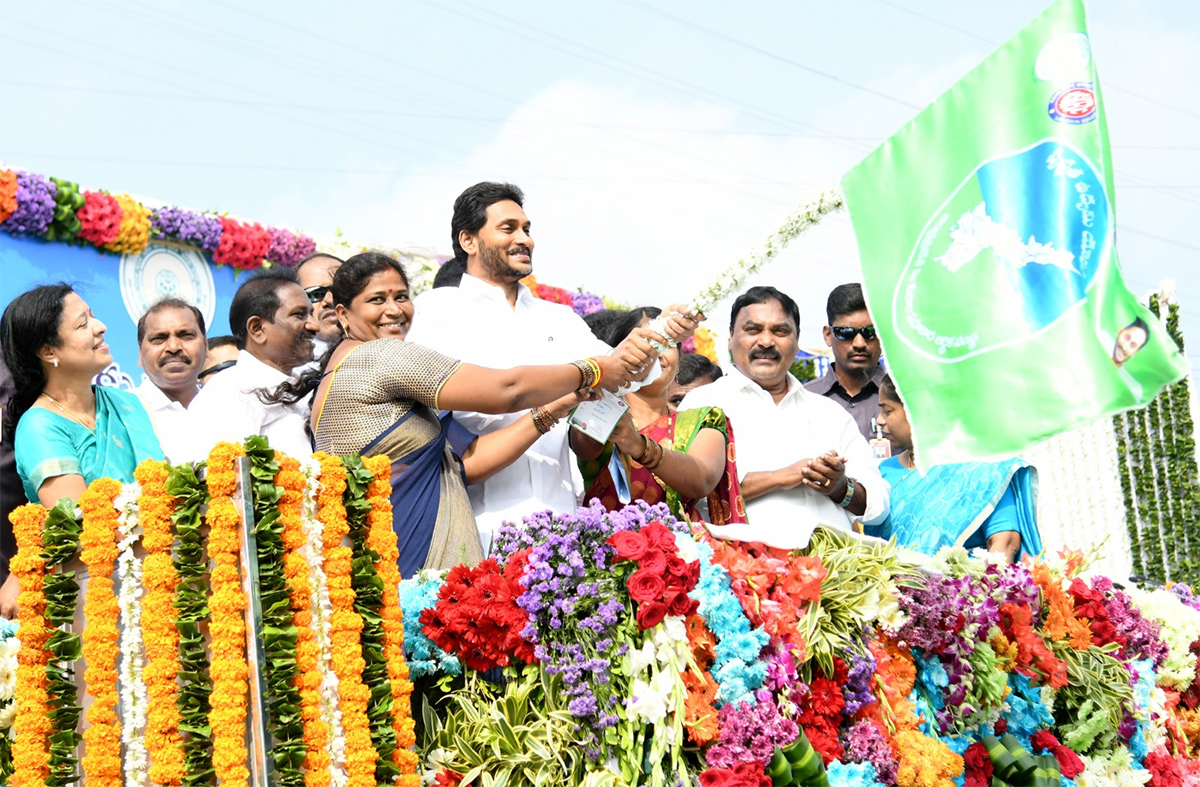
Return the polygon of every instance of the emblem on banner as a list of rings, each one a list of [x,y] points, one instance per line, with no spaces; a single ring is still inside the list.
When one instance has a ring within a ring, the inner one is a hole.
[[[1098,114],[1098,106],[1093,84],[1089,82],[1077,82],[1057,91],[1053,96],[1048,107],[1049,117],[1058,122],[1077,125],[1089,122],[1095,119]]]
[[[152,242],[142,253],[124,255],[120,264],[119,277],[122,300],[130,317],[135,323],[150,306],[163,298],[177,297],[197,307],[204,316],[207,325],[211,326],[216,304],[216,291],[214,279],[205,256],[199,250]]]

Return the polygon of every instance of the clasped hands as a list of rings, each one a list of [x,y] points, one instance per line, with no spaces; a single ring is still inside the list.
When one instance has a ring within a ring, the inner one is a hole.
[[[790,483],[784,487],[789,489],[803,486],[812,489],[825,496],[839,500],[844,493],[846,478],[846,459],[839,455],[837,451],[830,451],[816,457],[798,460],[787,468]]]

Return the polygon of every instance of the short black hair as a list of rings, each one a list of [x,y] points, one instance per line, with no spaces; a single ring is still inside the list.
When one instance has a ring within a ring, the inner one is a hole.
[[[699,379],[707,378],[714,382],[723,376],[723,372],[719,365],[715,364],[707,357],[698,353],[684,353],[680,357],[675,381],[677,385],[683,386],[688,385]]]
[[[627,311],[622,309],[610,309],[606,308],[589,313],[582,318],[592,332],[595,337],[607,343],[612,326]]]
[[[243,342],[236,337],[231,335],[220,335],[208,338],[207,342],[207,346],[209,350],[224,346],[232,346],[239,350],[245,349]]]
[[[138,320],[136,330],[137,342],[140,348],[145,336],[145,327],[147,319],[152,315],[166,309],[183,309],[190,310],[196,319],[201,335],[206,335],[206,325],[203,315],[197,307],[178,297],[169,297],[160,300],[153,304],[147,310]]]
[[[432,288],[451,287],[455,287],[459,286],[462,277],[466,272],[466,267],[465,262],[456,258],[451,258],[440,265],[433,281]]]
[[[229,321],[231,332],[244,345],[248,336],[246,325],[248,320],[255,315],[271,323],[281,304],[278,291],[282,286],[289,283],[299,286],[298,277],[294,269],[277,265],[262,270],[244,282],[235,293],[230,306]]]
[[[523,207],[524,195],[520,188],[512,184],[495,182],[480,182],[470,187],[459,195],[454,204],[451,226],[452,244],[455,259],[465,263],[467,256],[459,241],[459,234],[464,230],[470,234],[477,233],[486,224],[488,207],[498,202],[510,200]]]
[[[765,303],[771,300],[778,301],[787,315],[794,323],[797,333],[800,329],[800,319],[798,307],[794,300],[786,294],[772,286],[755,286],[745,292],[735,300],[731,309],[730,324],[730,335],[734,333],[737,318],[741,310],[748,306]]]
[[[828,325],[832,326],[836,317],[859,311],[866,311],[867,307],[861,284],[857,283],[847,283],[835,287],[828,296],[826,309]]]

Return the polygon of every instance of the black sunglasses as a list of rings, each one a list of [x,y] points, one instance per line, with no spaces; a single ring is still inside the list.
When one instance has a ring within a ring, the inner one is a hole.
[[[303,288],[310,302],[314,304],[323,300],[331,288],[328,286],[313,286],[311,287]]]
[[[856,335],[861,334],[865,341],[874,341],[877,337],[877,332],[873,325],[860,328],[845,326],[831,326],[831,333],[838,339],[842,341],[853,341]]]
[[[227,360],[212,366],[205,369],[198,375],[198,379],[202,380],[207,376],[211,375],[229,368],[238,362],[235,360]]]

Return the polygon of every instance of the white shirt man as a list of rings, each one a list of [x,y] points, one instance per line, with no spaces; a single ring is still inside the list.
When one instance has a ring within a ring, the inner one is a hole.
[[[202,461],[217,443],[223,441],[238,443],[253,435],[265,435],[271,447],[297,459],[307,458],[313,452],[306,428],[310,395],[294,403],[264,403],[258,396],[258,390],[274,391],[280,384],[293,379],[290,371],[310,361],[318,325],[311,302],[289,271],[272,269],[246,281],[235,294],[230,310],[231,330],[245,343],[236,364],[212,378],[201,390],[189,408],[197,433],[188,459]]]
[[[888,512],[889,487],[878,472],[871,450],[852,418],[838,404],[806,390],[788,370],[797,348],[798,312],[793,301],[773,288],[755,287],[734,302],[730,344],[735,366],[727,375],[686,395],[679,410],[705,406],[720,406],[729,418],[735,437],[739,478],[746,503],[748,524],[710,528],[715,536],[734,540],[759,541],[782,548],[804,547],[818,523],[848,529],[856,519],[872,525],[884,521]]]
[[[192,418],[188,408],[199,391],[198,377],[206,362],[207,352],[204,320],[198,309],[179,299],[166,299],[153,305],[139,320],[137,328],[139,359],[145,378],[141,386],[133,391],[142,402],[150,417],[163,452],[168,462],[177,463],[187,460],[194,439]]]
[[[415,317],[406,341],[422,344],[468,363],[498,368],[525,365],[564,363],[612,351],[608,346],[596,338],[571,308],[535,298],[526,286],[517,284],[515,304],[510,304],[503,289],[466,273],[457,288],[445,287],[425,292],[414,301]],[[562,513],[574,511],[578,503],[575,463],[567,442],[567,424],[561,423],[539,439],[521,458],[483,482],[467,487],[486,554],[496,530],[506,521],[519,522],[523,517],[546,508]],[[509,425],[524,414],[493,415],[456,411],[455,420],[477,435],[487,434]]]

